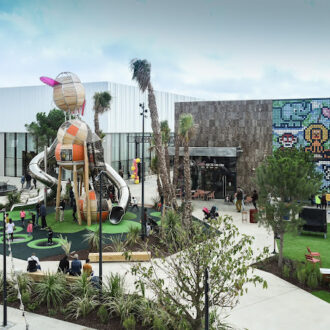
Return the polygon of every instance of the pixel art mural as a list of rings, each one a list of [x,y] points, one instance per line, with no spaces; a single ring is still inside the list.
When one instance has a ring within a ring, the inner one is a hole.
[[[330,190],[330,144],[329,140],[330,118],[330,99],[302,99],[298,100],[273,100],[273,151],[282,148],[304,148],[306,152],[311,152],[314,156],[319,171],[323,173],[323,189]]]

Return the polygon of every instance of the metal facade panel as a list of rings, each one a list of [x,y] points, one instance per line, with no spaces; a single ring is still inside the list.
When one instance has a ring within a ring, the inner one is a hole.
[[[236,157],[237,155],[237,151],[238,151],[236,147],[191,147],[189,148],[190,156],[197,156],[216,157]],[[169,154],[174,157],[175,152],[175,148],[173,147],[169,147]],[[179,154],[180,156],[184,156],[184,151],[183,147],[180,147]]]
[[[5,148],[4,141],[4,133],[0,133],[0,176],[4,176],[4,146]]]

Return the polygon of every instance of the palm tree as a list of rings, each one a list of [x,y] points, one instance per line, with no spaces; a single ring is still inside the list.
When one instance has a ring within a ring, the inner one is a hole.
[[[169,154],[168,147],[170,140],[170,130],[167,119],[163,121],[161,121],[160,125],[162,136],[162,142],[164,147],[166,166],[167,170],[169,179],[170,181],[170,159]]]
[[[175,130],[175,140],[174,138],[175,150],[174,160],[173,169],[173,177],[172,184],[174,189],[178,188],[177,187],[179,170],[179,157],[180,141],[181,143],[180,137],[178,133],[178,127],[176,127]]]
[[[100,129],[99,128],[99,115],[104,113],[109,110],[110,110],[110,103],[112,99],[112,97],[109,92],[105,91],[106,92],[96,92],[93,97],[94,99],[94,104],[93,108],[94,112],[94,120],[95,132],[98,136],[102,138]]]
[[[151,64],[147,60],[133,59],[130,63],[130,68],[133,74],[132,76],[132,80],[136,80],[138,84],[141,91],[144,92],[148,89],[148,104],[150,112],[151,121],[152,127],[155,143],[156,154],[161,165],[159,169],[160,176],[164,193],[164,199],[168,204],[177,209],[177,203],[171,187],[170,179],[167,172],[165,156],[164,147],[162,143],[162,138],[157,107],[156,100],[154,92],[153,87],[150,81],[151,68]]]
[[[191,138],[194,134],[195,129],[193,116],[190,114],[182,114],[179,119],[179,134],[182,140],[184,148],[184,163],[183,161],[184,169],[184,175],[185,197],[184,201],[185,205],[183,212],[183,222],[188,225],[191,224],[192,205],[191,204],[191,181],[190,166],[189,143]]]

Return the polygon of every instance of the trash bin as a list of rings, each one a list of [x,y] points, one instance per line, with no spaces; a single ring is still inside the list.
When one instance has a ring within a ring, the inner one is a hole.
[[[257,221],[255,217],[255,215],[258,211],[255,209],[250,209],[250,223],[257,223]]]

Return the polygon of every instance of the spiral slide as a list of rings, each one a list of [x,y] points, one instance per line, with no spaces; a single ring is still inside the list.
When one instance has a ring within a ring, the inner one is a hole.
[[[118,196],[119,202],[117,206],[113,206],[110,216],[110,222],[113,224],[119,224],[123,217],[125,213],[129,203],[130,198],[130,194],[129,189],[126,183],[123,179],[110,165],[105,163],[105,173],[107,177],[113,185],[117,188],[118,192]],[[41,165],[44,161],[44,152],[41,152],[34,157],[31,161],[29,165],[29,171],[31,176],[48,187],[47,196],[56,192],[58,180],[52,176],[48,174],[41,169]],[[41,189],[38,196],[28,199],[26,203],[14,204],[11,209],[12,211],[17,208],[30,206],[35,204],[44,200],[44,193]],[[54,155],[56,144],[57,146],[57,138],[47,150],[47,154],[49,158]]]

